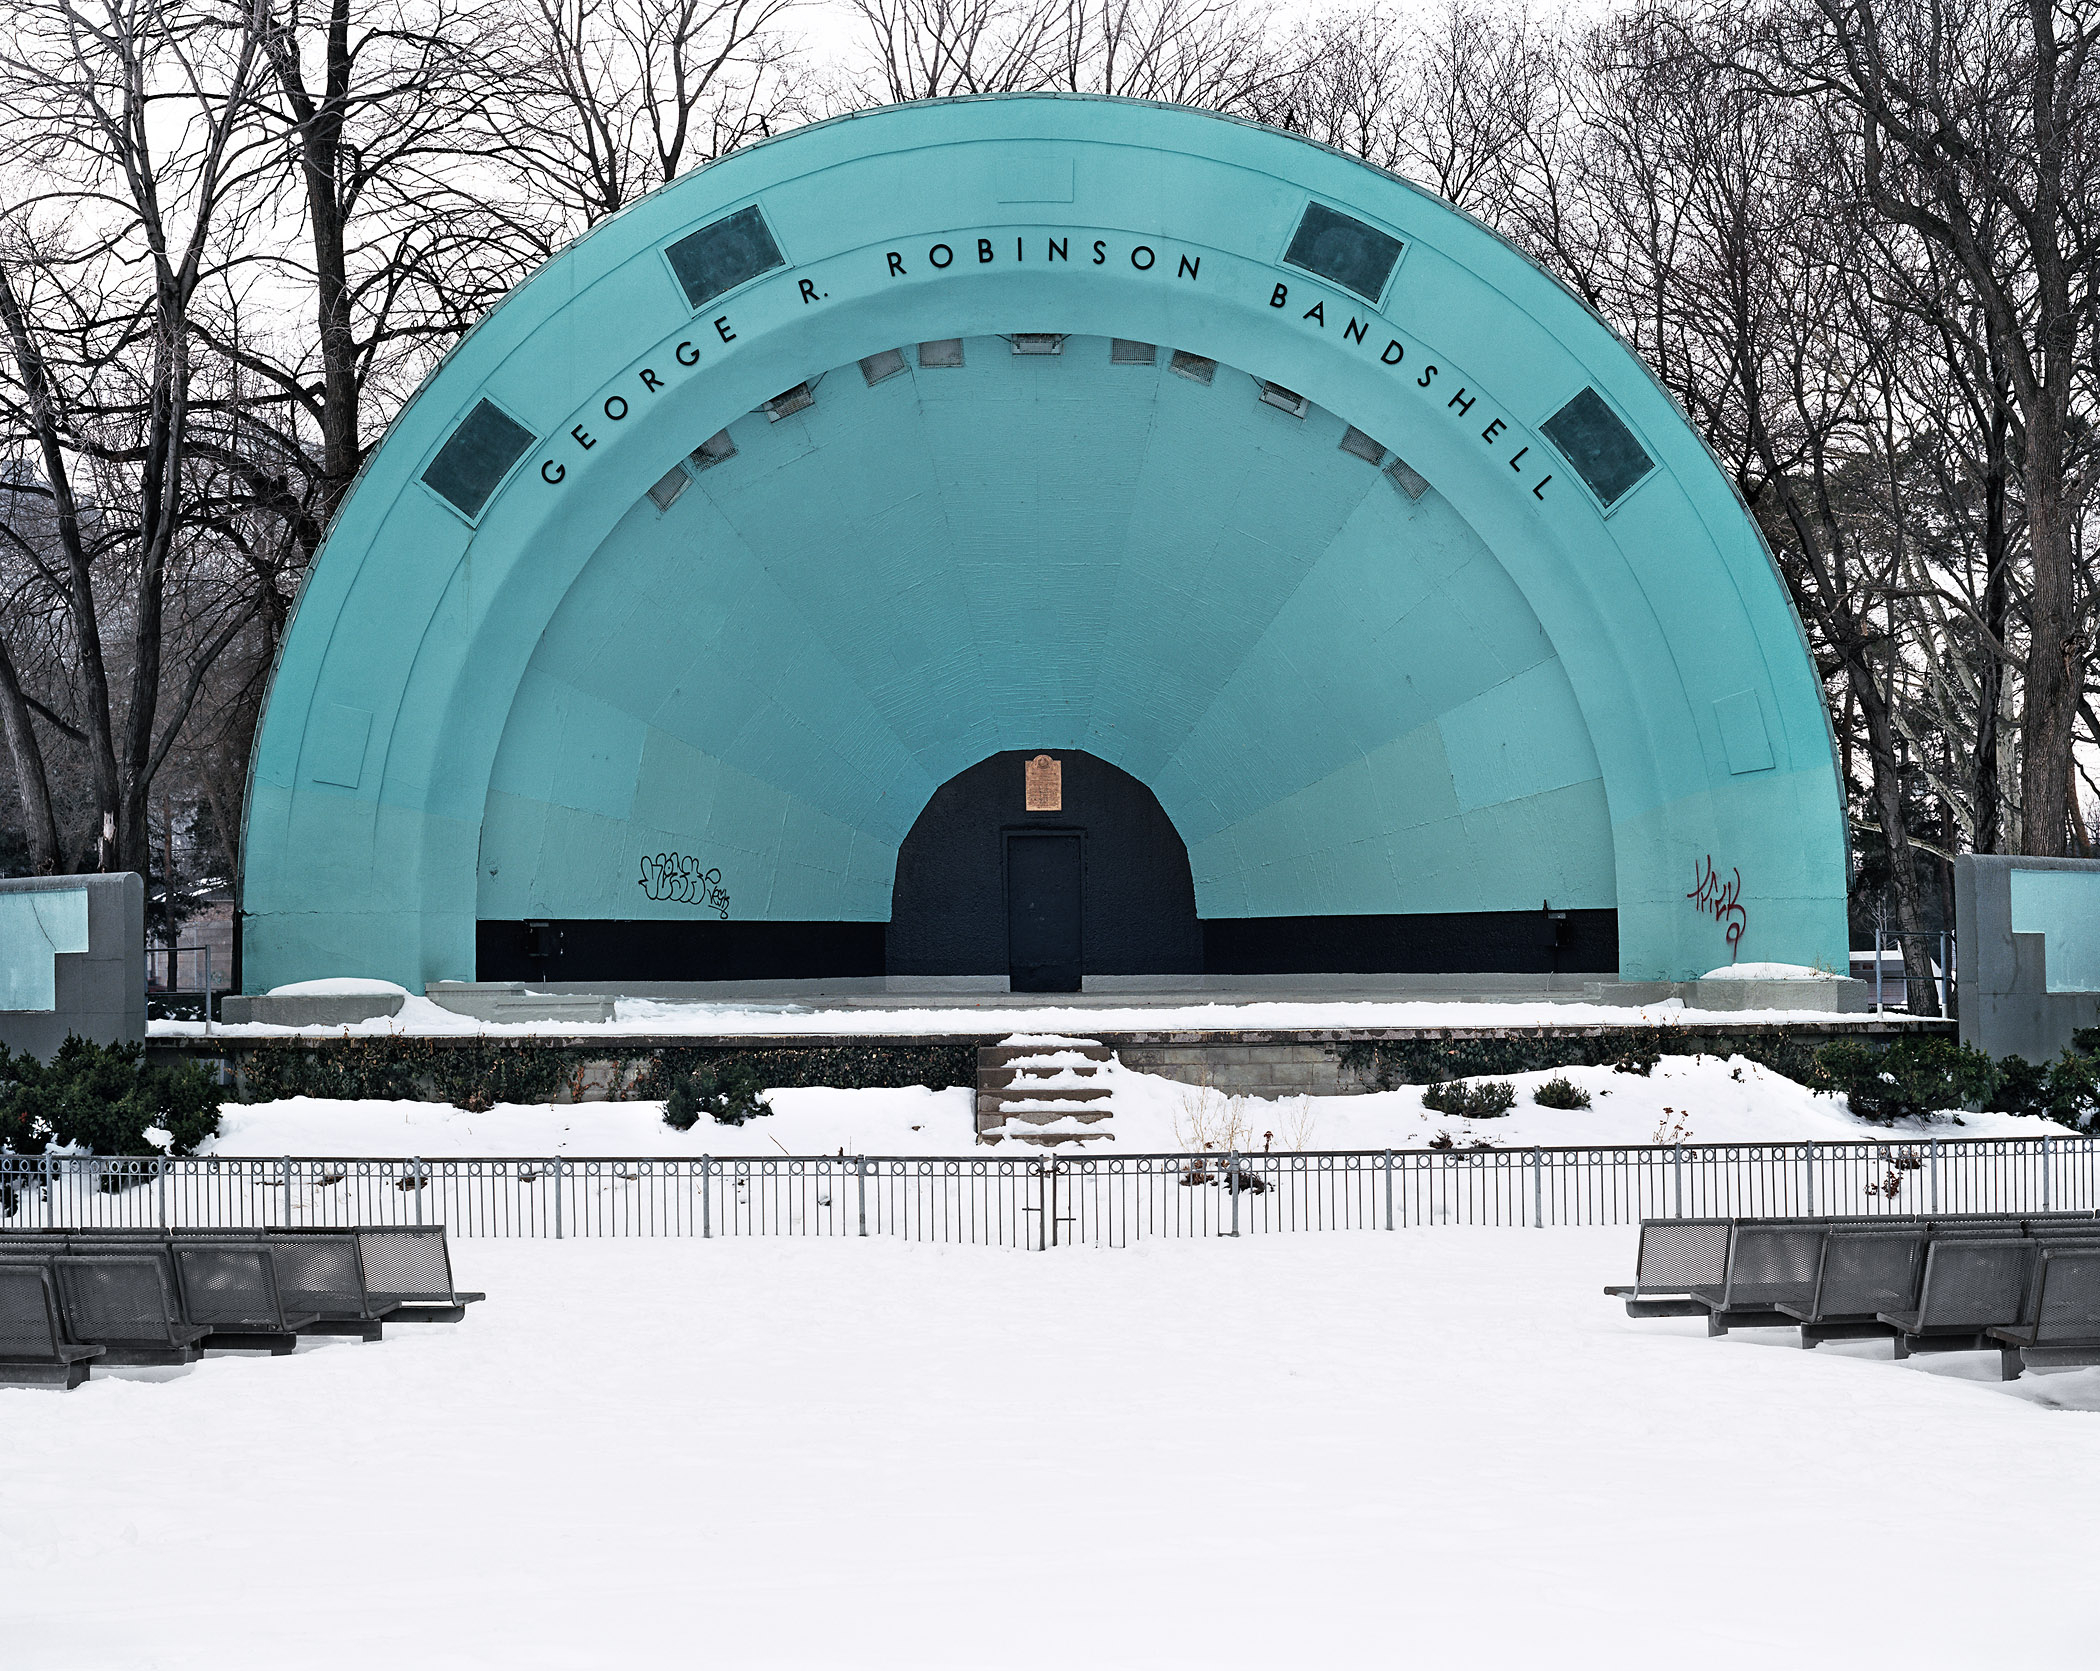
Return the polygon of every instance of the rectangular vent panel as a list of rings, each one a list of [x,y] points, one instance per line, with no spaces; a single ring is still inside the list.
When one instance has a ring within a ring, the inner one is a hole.
[[[647,496],[659,511],[668,510],[685,490],[691,479],[684,465],[676,465],[648,490]]]
[[[738,449],[726,428],[705,441],[689,455],[689,460],[695,469],[703,471],[734,457]]]
[[[1404,247],[1399,240],[1350,216],[1313,201],[1307,207],[1285,255],[1286,262],[1328,280],[1376,304]]]
[[[1054,355],[1061,354],[1064,341],[1064,335],[1048,333],[1018,333],[1010,338],[1013,354],[1018,355]]]
[[[698,308],[764,272],[786,265],[783,257],[759,210],[753,205],[713,223],[668,246],[665,252],[691,307]]]
[[[1541,426],[1543,431],[1608,509],[1652,470],[1653,462],[1633,433],[1594,389],[1586,386]]]
[[[1157,350],[1154,344],[1117,338],[1111,340],[1111,364],[1154,365],[1157,359]]]
[[[918,347],[918,362],[921,368],[956,368],[964,365],[963,344],[962,339],[956,338],[922,342]]]
[[[1217,363],[1211,359],[1177,350],[1171,355],[1170,370],[1177,374],[1206,385],[1213,381]]]
[[[897,349],[888,349],[862,359],[859,363],[866,384],[871,387],[907,369],[903,353]]]
[[[770,421],[777,422],[790,415],[804,410],[814,405],[814,392],[806,381],[797,385],[765,402],[763,408]]]
[[[1339,444],[1340,449],[1368,462],[1375,467],[1382,465],[1386,455],[1385,448],[1365,433],[1351,426],[1347,428]]]
[[[534,441],[533,435],[484,397],[475,406],[439,450],[422,475],[423,482],[470,519],[477,518],[498,485]]]
[[[1262,402],[1285,412],[1291,416],[1302,419],[1310,408],[1307,398],[1287,388],[1264,380],[1259,385],[1259,397]]]
[[[1429,490],[1430,484],[1402,458],[1396,455],[1386,469],[1385,473],[1399,491],[1412,501],[1417,501]]]

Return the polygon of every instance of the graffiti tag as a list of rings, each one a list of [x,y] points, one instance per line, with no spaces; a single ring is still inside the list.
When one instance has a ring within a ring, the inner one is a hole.
[[[722,885],[721,871],[715,868],[703,870],[698,858],[678,852],[641,856],[639,884],[647,899],[698,905],[712,909],[725,921],[729,915],[729,895]]]
[[[1723,887],[1708,854],[1702,861],[1695,888],[1685,896],[1694,903],[1696,909],[1724,924],[1731,962],[1735,961],[1737,950],[1747,924],[1747,913],[1740,903],[1741,881],[1739,869],[1731,867],[1731,881]]]

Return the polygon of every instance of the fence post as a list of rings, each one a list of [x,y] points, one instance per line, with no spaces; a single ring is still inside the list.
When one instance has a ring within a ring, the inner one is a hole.
[[[1683,1145],[1681,1137],[1673,1148],[1674,1195],[1674,1217],[1681,1219],[1684,1217],[1682,1160],[1683,1156]]]
[[[1231,1228],[1229,1234],[1234,1237],[1239,1236],[1239,1197],[1237,1159],[1237,1151],[1230,1151],[1227,1158],[1227,1171],[1228,1191],[1231,1198]]]
[[[420,1227],[424,1222],[423,1190],[424,1186],[424,1164],[421,1157],[414,1157],[412,1161],[414,1182],[415,1210],[415,1222]]]
[[[2041,1172],[2042,1188],[2041,1211],[2048,1212],[2051,1208],[2051,1139],[2045,1135],[2041,1140],[2041,1155],[2042,1167]]]
[[[1806,1161],[1806,1216],[1815,1217],[1815,1178],[1814,1174],[1815,1154],[1815,1144],[1811,1141],[1805,1145]]]
[[[1385,1227],[1388,1232],[1394,1229],[1393,1200],[1393,1152],[1388,1148],[1383,1153],[1385,1204]]]
[[[856,1157],[858,1229],[861,1238],[867,1237],[866,1191],[867,1157],[863,1154]]]
[[[553,1183],[554,1211],[554,1239],[564,1239],[563,1201],[562,1186],[563,1162],[558,1155],[553,1159],[551,1172]]]
[[[1533,1224],[1535,1228],[1544,1228],[1542,1188],[1542,1148],[1535,1145],[1532,1158],[1532,1165],[1534,1192],[1533,1205]]]
[[[291,1185],[292,1159],[287,1155],[280,1159],[280,1184],[282,1193],[283,1209],[282,1221],[287,1228],[291,1224]]]
[[[1939,1209],[1939,1140],[1935,1137],[1929,1140],[1929,1211],[1936,1216]]]
[[[207,943],[204,947],[204,977],[202,1011],[204,1035],[209,1037],[212,1033],[212,1020],[211,1005],[213,974],[213,950]],[[175,983],[171,977],[171,990]]]
[[[157,1226],[163,1230],[167,1228],[166,1198],[167,1157],[164,1152],[157,1157],[156,1193],[157,1197]]]
[[[55,1193],[55,1170],[51,1153],[47,1148],[43,1156],[44,1186],[43,1191],[46,1209],[47,1228],[54,1227],[57,1209]]]

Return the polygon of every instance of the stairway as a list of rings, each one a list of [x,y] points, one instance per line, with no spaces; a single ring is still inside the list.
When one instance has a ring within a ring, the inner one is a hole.
[[[1045,1147],[1104,1139],[1113,1109],[1105,1070],[1115,1059],[1112,1051],[1097,1041],[1059,1037],[1017,1035],[1014,1039],[978,1050],[975,1124],[979,1142],[990,1143],[1004,1136]]]

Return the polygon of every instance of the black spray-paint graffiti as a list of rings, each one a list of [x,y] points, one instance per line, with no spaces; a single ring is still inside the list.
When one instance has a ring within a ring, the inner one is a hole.
[[[1740,941],[1747,926],[1747,913],[1739,903],[1741,881],[1739,869],[1731,868],[1732,881],[1724,887],[1720,882],[1710,856],[1703,858],[1695,889],[1686,895],[1698,909],[1724,924],[1731,962],[1735,961]]]
[[[719,869],[702,870],[698,858],[678,852],[641,856],[639,884],[648,900],[701,905],[712,909],[725,921],[729,915],[729,895],[721,885],[722,877]]]

